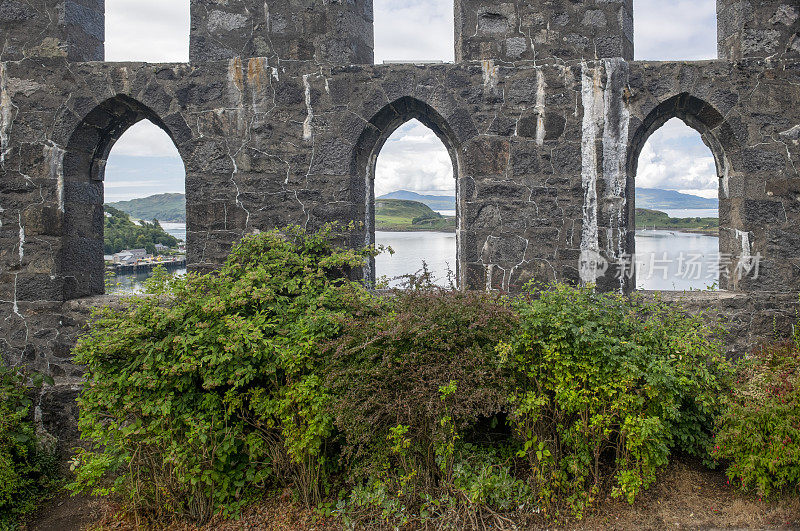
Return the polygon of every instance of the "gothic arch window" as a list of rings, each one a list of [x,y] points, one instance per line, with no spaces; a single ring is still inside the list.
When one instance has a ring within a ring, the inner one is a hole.
[[[107,0],[105,6],[105,61],[177,62],[189,62],[190,0]]]
[[[652,201],[682,200],[671,196],[671,192],[681,191],[694,196],[718,197],[718,245],[706,240],[700,246],[680,248],[675,239],[660,247],[629,231],[626,247],[631,255],[636,255],[640,266],[649,259],[656,260],[655,264],[645,263],[646,271],[639,271],[638,288],[672,290],[699,289],[715,285],[722,289],[737,289],[736,269],[743,259],[742,246],[737,240],[741,232],[731,214],[736,182],[740,179],[730,162],[739,155],[739,147],[735,140],[736,136],[721,114],[710,104],[683,92],[666,100],[651,111],[634,134],[627,165],[628,226],[643,229],[666,229],[666,234],[655,234],[659,237],[693,235],[713,237],[713,228],[702,218],[713,218],[713,206],[681,216],[679,205],[674,209],[667,208],[670,218],[690,219],[689,225],[663,220],[663,215],[638,210]],[[686,139],[686,126],[694,130],[693,136],[699,134],[703,147],[690,136],[687,141],[693,145],[688,162],[674,153],[660,153],[666,160],[658,160],[659,154],[654,152],[653,145],[670,146],[663,134]],[[659,165],[671,168],[671,174],[658,175]],[[660,275],[660,281],[647,282],[643,275]],[[697,273],[698,261],[704,263],[702,273]],[[663,127],[662,135],[651,136]],[[664,207],[646,210],[663,212]],[[661,188],[641,189],[656,184]],[[652,194],[661,194],[660,199],[654,199]],[[717,194],[712,193],[716,183]]]
[[[375,115],[360,138],[355,153],[352,174],[364,182],[365,222],[365,241],[366,245],[387,244],[394,247],[399,244],[406,254],[406,258],[381,257],[367,265],[365,272],[366,281],[373,283],[382,276],[393,277],[404,274],[413,274],[421,269],[423,259],[432,260],[418,245],[425,239],[421,236],[433,228],[437,234],[436,242],[431,244],[436,250],[434,257],[439,284],[448,285],[446,270],[452,271],[454,284],[462,287],[461,216],[460,200],[461,195],[456,137],[442,117],[428,105],[414,98],[404,97],[388,105]],[[390,209],[402,206],[404,217],[414,208],[420,209],[419,215],[409,218],[413,226],[416,218],[417,237],[390,235],[396,231],[379,229],[392,222]],[[421,158],[404,156],[414,152],[413,142],[419,142],[425,152]],[[392,204],[409,200],[414,204]],[[386,157],[380,155],[386,149]],[[409,192],[417,195],[402,195]],[[419,163],[425,157],[427,162]]]
[[[699,134],[677,118],[673,118],[651,135],[641,150],[636,179],[635,208],[637,273],[636,288],[642,290],[661,290],[676,291],[706,288],[719,285],[721,260],[719,253],[719,186],[713,153],[703,144]]]
[[[67,300],[104,293],[106,278],[104,228],[106,221],[105,203],[106,189],[105,179],[112,149],[129,129],[144,131],[144,143],[148,141],[147,127],[157,127],[167,134],[179,152],[190,136],[186,125],[178,115],[170,115],[164,121],[150,108],[127,96],[117,96],[103,102],[86,115],[73,132],[64,151],[59,196],[60,209],[63,214],[63,235],[59,267],[60,275],[63,279],[63,298]],[[148,185],[141,176],[145,171],[152,177],[159,174],[140,166],[140,173],[128,177],[126,186],[143,193]],[[127,180],[119,178],[109,188],[109,197],[124,199],[116,190],[120,190],[119,185]],[[183,161],[176,161],[174,170],[180,173]],[[170,158],[174,159],[176,154],[172,151]],[[151,187],[150,191],[157,191],[157,187]]]

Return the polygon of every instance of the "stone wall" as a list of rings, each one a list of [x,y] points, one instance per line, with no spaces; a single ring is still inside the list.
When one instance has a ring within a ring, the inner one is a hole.
[[[718,54],[720,59],[737,60],[754,57],[760,58],[769,57],[782,58],[791,57],[796,60],[800,55],[800,5],[796,1],[782,0],[760,0],[756,1],[740,0],[717,0],[718,22]]]
[[[28,57],[65,57],[72,61],[102,61],[104,57],[104,37],[105,31],[104,0],[0,0],[0,57],[5,61],[13,61]]]
[[[371,0],[337,0],[321,2],[317,0],[271,0],[267,2],[259,0],[191,0],[190,61],[195,62],[209,61],[239,57],[265,57],[272,65],[287,61],[310,61],[327,64],[373,64],[373,16]]]
[[[790,54],[767,57],[767,48],[745,59],[698,62],[630,62],[627,2],[580,3],[520,3],[457,2],[459,63],[436,65],[371,65],[371,9],[368,0],[298,4],[273,2],[264,6],[206,0],[193,2],[192,63],[162,64],[79,62],[97,52],[93,44],[60,22],[41,26],[34,40],[26,25],[42,22],[10,0],[0,0],[0,24],[5,46],[0,62],[0,348],[6,362],[31,365],[73,386],[82,371],[71,363],[70,349],[81,323],[69,306],[103,292],[103,181],[106,160],[113,144],[133,123],[148,118],[174,140],[186,168],[188,262],[194,271],[213,271],[243,235],[295,222],[312,230],[330,221],[362,224],[345,236],[350,245],[374,242],[374,168],[380,148],[401,123],[417,118],[440,137],[452,157],[457,191],[457,277],[461,288],[518,291],[528,280],[595,283],[600,290],[632,291],[632,278],[617,275],[634,249],[635,180],[639,153],[650,134],[675,116],[699,131],[715,156],[720,185],[721,251],[733,265],[722,273],[722,286],[731,293],[702,303],[726,312],[735,299],[740,327],[731,344],[738,351],[762,336],[768,316],[784,312],[800,288],[800,58]],[[527,45],[519,58],[507,55],[516,30],[525,33]],[[754,2],[783,21],[787,10],[766,2]],[[481,16],[494,13],[478,34],[464,33]],[[42,13],[54,13],[68,4],[51,1]],[[599,41],[622,43],[619,51],[606,51]],[[365,278],[375,276],[374,264],[365,264]],[[89,14],[85,34],[97,25]],[[491,24],[512,20],[503,31]],[[559,27],[561,11],[570,22]]]
[[[503,2],[480,0],[455,0],[456,61],[489,60],[517,63],[521,61],[531,61],[541,63],[617,57],[633,60],[633,0],[569,0],[537,1],[511,0]]]

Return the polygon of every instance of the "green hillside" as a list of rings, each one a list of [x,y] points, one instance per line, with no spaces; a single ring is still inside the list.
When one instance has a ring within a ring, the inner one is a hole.
[[[110,255],[126,249],[145,248],[149,254],[156,254],[155,244],[161,244],[171,248],[177,247],[178,240],[164,231],[157,221],[150,222],[142,221],[137,224],[132,221],[127,213],[106,205],[104,209],[106,213],[104,227],[104,253]]]
[[[636,228],[639,229],[651,228],[671,230],[678,230],[694,232],[711,233],[718,233],[719,223],[718,218],[672,218],[667,214],[661,211],[636,208]]]
[[[181,223],[185,222],[185,195],[177,193],[167,193],[148,197],[113,203],[108,203],[107,205],[127,213],[136,219],[147,220],[152,220],[156,219],[162,222],[176,222]]]
[[[437,231],[450,232],[455,231],[455,218],[442,216],[424,204],[414,201],[391,199],[377,199],[376,204],[376,230],[391,231]]]
[[[424,195],[414,192],[403,190],[399,190],[379,197],[376,199],[396,199],[419,202],[424,204],[435,210],[456,210],[455,195],[449,196],[444,196]]]

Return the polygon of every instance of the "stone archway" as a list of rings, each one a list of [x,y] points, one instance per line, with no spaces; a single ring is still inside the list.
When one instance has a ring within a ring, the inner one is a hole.
[[[456,276],[459,287],[464,287],[463,276],[462,232],[464,228],[464,220],[462,214],[462,179],[460,179],[460,143],[457,136],[443,116],[427,103],[406,95],[386,105],[368,122],[356,145],[351,165],[351,175],[364,184],[364,195],[353,200],[365,204],[365,245],[375,245],[375,203],[374,182],[377,159],[382,147],[392,134],[402,125],[414,118],[433,131],[436,136],[440,139],[450,155],[453,166],[453,175],[456,180],[456,217],[457,221],[456,240]],[[373,259],[365,268],[365,279],[369,282],[375,282],[375,264]]]
[[[69,138],[63,156],[62,182],[59,186],[59,208],[63,215],[62,240],[59,264],[59,273],[63,282],[63,301],[104,293],[105,270],[103,258],[104,202],[104,179],[106,162],[114,144],[130,127],[142,120],[148,120],[166,132],[181,152],[181,144],[175,140],[186,137],[187,126],[182,120],[177,123],[185,128],[176,135],[174,127],[169,127],[154,110],[129,96],[118,95],[99,104],[82,119]]]
[[[655,107],[632,134],[626,162],[626,193],[627,199],[625,218],[629,227],[635,228],[635,188],[640,154],[650,136],[672,118],[677,118],[699,133],[704,143],[710,150],[714,158],[719,182],[720,256],[730,257],[731,264],[738,262],[742,256],[741,245],[737,243],[737,234],[741,234],[741,224],[736,222],[737,217],[733,212],[736,201],[734,191],[730,185],[735,173],[731,162],[737,154],[739,148],[734,132],[722,113],[709,103],[684,91],[667,99]],[[736,281],[721,267],[720,272],[720,288],[727,290],[736,289]],[[626,237],[625,248],[627,254],[635,255],[635,230],[628,230]]]

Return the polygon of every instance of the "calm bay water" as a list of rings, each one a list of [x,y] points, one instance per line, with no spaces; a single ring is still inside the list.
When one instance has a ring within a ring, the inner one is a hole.
[[[637,256],[637,289],[679,291],[693,289],[705,289],[719,280],[717,264],[719,249],[718,237],[670,231],[639,231],[636,236]],[[389,246],[395,251],[394,255],[383,254],[376,258],[376,276],[392,278],[406,274],[419,272],[423,258],[438,284],[446,286],[448,267],[455,272],[455,260],[456,240],[454,234],[440,233],[376,232],[376,242]],[[392,286],[400,285],[403,281],[393,281]]]
[[[658,231],[648,230],[636,232],[637,289],[648,290],[678,291],[704,289],[718,282],[719,278],[719,237],[673,231]]]
[[[637,288],[649,290],[675,290],[704,289],[718,281],[719,276],[716,264],[718,260],[719,242],[717,237],[673,231],[647,231],[637,231],[636,239],[637,255]],[[454,233],[428,232],[388,232],[376,231],[376,242],[390,247],[395,251],[394,255],[382,254],[376,258],[376,273],[379,278],[386,275],[389,279],[420,271],[424,260],[436,283],[448,287],[447,270],[455,271],[456,238]],[[148,277],[148,272],[134,275],[120,275],[113,281],[118,285],[108,290],[109,293],[135,293],[141,291],[143,281]],[[669,210],[671,217],[716,217],[716,210]],[[186,229],[185,223],[162,223],[162,227],[173,236],[185,241]],[[390,285],[397,286],[402,285],[402,280],[393,280]],[[186,270],[181,268],[175,274],[185,274]]]
[[[186,223],[170,223],[162,222],[161,225],[164,230],[169,234],[183,241],[187,240],[186,239]]]
[[[375,231],[376,243],[391,247],[395,254],[383,253],[376,258],[376,274],[378,278],[385,276],[391,279],[403,275],[417,273],[422,269],[424,260],[436,283],[443,286],[448,286],[447,277],[448,268],[455,273],[456,265],[456,233],[428,232],[389,232]],[[390,286],[395,287],[402,285],[402,280],[390,280]]]

